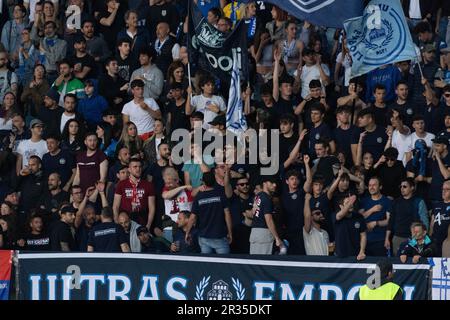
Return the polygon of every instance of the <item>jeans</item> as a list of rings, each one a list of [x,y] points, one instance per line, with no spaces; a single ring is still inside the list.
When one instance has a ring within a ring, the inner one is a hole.
[[[215,252],[217,254],[228,254],[230,251],[228,240],[226,237],[222,238],[207,238],[199,237],[199,244],[201,249],[201,253],[204,254],[211,254]]]

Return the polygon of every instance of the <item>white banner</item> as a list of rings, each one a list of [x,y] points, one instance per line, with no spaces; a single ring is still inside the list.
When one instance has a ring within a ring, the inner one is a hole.
[[[432,300],[450,300],[450,258],[433,258],[432,279]]]

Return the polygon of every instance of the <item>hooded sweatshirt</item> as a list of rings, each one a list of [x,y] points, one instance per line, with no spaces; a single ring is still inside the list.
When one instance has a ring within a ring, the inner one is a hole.
[[[84,98],[79,100],[77,108],[78,113],[81,114],[86,121],[90,125],[96,125],[102,121],[102,112],[108,108],[108,104],[105,98],[98,94],[98,80],[92,80],[94,84],[94,90],[93,95],[89,97],[87,96]]]

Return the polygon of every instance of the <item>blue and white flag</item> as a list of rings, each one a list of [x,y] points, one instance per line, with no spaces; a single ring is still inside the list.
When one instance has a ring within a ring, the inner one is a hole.
[[[226,129],[238,135],[244,133],[247,129],[247,124],[246,119],[243,113],[243,106],[241,97],[239,69],[238,64],[236,60],[234,60],[230,87],[229,91],[229,95],[226,116]]]
[[[287,12],[291,15],[301,20],[306,20],[316,25],[321,26],[338,28],[342,28],[344,21],[351,18],[361,16],[363,9],[363,0],[264,0],[256,2],[267,2],[275,5]],[[245,3],[255,0],[242,0]]]
[[[364,74],[383,65],[406,60],[415,60],[417,56],[414,45],[406,20],[402,7],[399,0],[372,0],[364,10],[363,16],[355,18],[345,21],[344,26],[347,37],[347,45],[350,51],[352,58],[352,63],[351,76],[354,77]]]

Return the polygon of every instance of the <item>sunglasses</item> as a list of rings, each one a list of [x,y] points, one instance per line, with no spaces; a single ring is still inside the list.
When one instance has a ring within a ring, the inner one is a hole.
[[[250,184],[248,183],[238,183],[238,186],[247,186]]]

